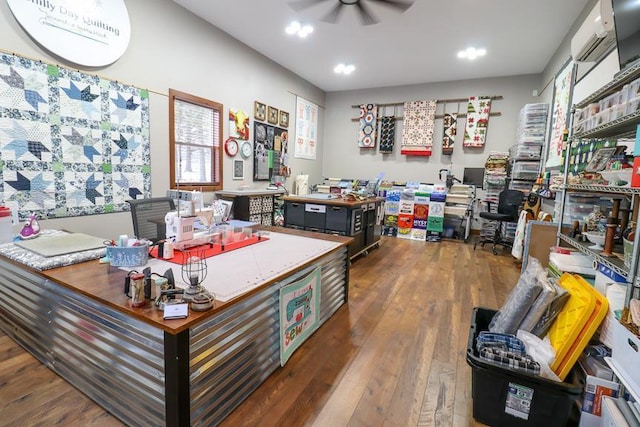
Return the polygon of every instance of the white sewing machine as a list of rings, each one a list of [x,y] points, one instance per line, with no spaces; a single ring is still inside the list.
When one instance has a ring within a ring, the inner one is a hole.
[[[175,249],[179,250],[208,243],[209,237],[206,232],[195,232],[194,226],[197,216],[179,216],[178,212],[173,211],[167,213],[165,216],[165,226],[166,238],[174,240],[174,245]]]

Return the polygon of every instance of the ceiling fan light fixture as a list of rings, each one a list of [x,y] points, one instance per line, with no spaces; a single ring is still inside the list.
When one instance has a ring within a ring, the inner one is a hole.
[[[308,24],[304,25],[297,21],[293,21],[285,28],[285,32],[289,35],[297,35],[301,38],[305,38],[314,31],[314,27]]]
[[[476,59],[479,57],[485,56],[487,52],[486,49],[482,48],[477,49],[473,47],[469,47],[466,49],[458,52],[457,54],[458,58],[463,59],[467,59],[471,61]]]
[[[355,66],[352,64],[347,64],[341,63],[334,67],[334,72],[337,74],[349,75],[350,74],[354,71],[355,71]]]
[[[293,35],[299,32],[301,28],[301,24],[297,21],[293,21],[285,28],[285,32],[290,35]]]
[[[298,32],[298,36],[302,38],[305,38],[314,31],[314,28],[310,25],[306,24],[308,25],[304,25]]]

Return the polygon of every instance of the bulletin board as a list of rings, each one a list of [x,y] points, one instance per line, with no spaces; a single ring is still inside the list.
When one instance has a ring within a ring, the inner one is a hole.
[[[287,129],[274,126],[264,123],[254,122],[254,144],[253,167],[253,181],[269,181],[276,175],[287,175],[282,173],[282,169],[287,164],[288,148],[288,133]]]

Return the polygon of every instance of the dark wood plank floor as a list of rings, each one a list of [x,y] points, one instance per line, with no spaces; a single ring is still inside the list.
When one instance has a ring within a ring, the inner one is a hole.
[[[508,253],[493,256],[489,248],[473,250],[473,245],[454,241],[428,243],[383,237],[381,247],[354,262],[351,267],[349,304],[343,307],[293,355],[285,367],[278,370],[222,423],[226,426],[475,426],[471,412],[471,370],[464,359],[471,311],[474,306],[498,308],[519,277],[519,267]],[[38,362],[0,331],[0,426],[40,425],[45,426],[118,426],[122,424]]]

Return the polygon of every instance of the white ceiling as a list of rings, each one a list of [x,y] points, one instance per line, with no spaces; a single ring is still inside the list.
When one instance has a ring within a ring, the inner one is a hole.
[[[379,22],[372,25],[361,25],[356,5],[343,6],[335,25],[321,21],[340,0],[319,0],[316,4],[297,13],[289,3],[311,0],[173,0],[242,42],[327,92],[433,82],[540,73],[543,69],[589,0],[416,0],[406,12],[402,13],[375,0],[361,0]],[[288,36],[283,29],[294,19],[314,25],[315,31],[306,39]],[[471,45],[488,49],[487,55],[472,62],[458,60],[456,52]],[[349,76],[340,76],[333,73],[333,67],[341,62],[354,64],[357,70]]]

